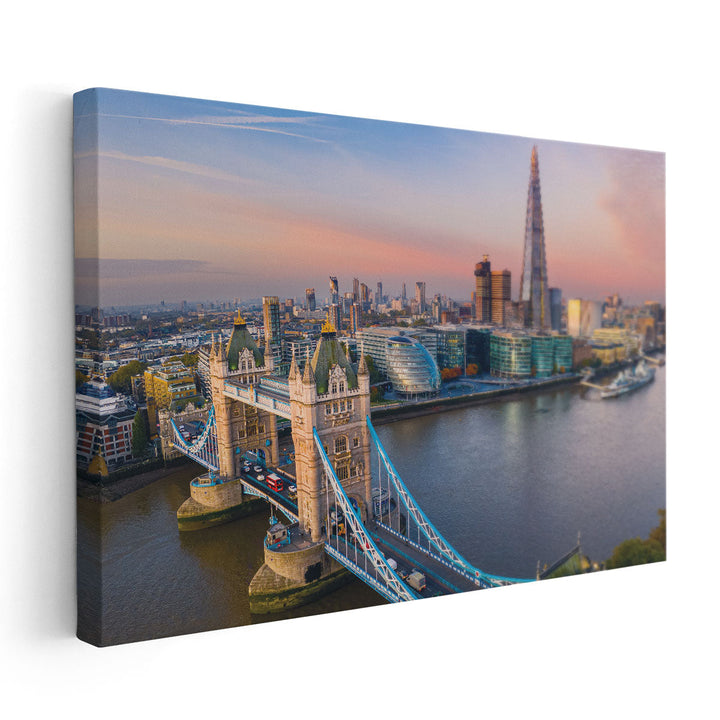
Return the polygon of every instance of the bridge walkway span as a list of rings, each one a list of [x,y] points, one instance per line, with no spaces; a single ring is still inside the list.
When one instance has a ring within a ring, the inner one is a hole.
[[[480,589],[481,585],[460,574],[454,569],[431,555],[426,551],[409,541],[401,539],[387,530],[383,525],[374,521],[367,522],[366,526],[378,547],[382,551],[386,558],[393,558],[397,563],[400,577],[416,569],[425,575],[428,585],[428,591],[418,593],[423,597],[451,594]]]

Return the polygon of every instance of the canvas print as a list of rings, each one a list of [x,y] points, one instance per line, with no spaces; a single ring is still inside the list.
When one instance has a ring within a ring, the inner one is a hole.
[[[468,592],[524,592],[519,585],[665,560],[665,154],[107,89],[89,89],[74,97],[76,455],[78,507],[78,637],[101,646]]]

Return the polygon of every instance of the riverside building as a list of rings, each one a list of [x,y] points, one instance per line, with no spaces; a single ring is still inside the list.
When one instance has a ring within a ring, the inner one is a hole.
[[[635,334],[625,328],[613,327],[615,328],[598,328],[593,331],[592,338],[593,343],[601,342],[610,343],[623,346],[624,350],[624,355],[627,357],[637,354],[640,348],[640,344]]]
[[[97,455],[99,465],[105,469],[125,463],[132,457],[132,428],[135,412],[127,406],[126,401],[104,382],[98,379],[92,379],[79,387],[76,393],[76,460],[79,467],[86,469]]]
[[[490,360],[491,374],[498,377],[517,378],[531,378],[532,366],[532,341],[529,335],[510,332],[494,332],[490,339]]]
[[[548,377],[559,372],[570,372],[573,361],[573,339],[568,335],[541,333],[529,333],[525,331],[514,331],[506,332],[494,331],[490,337],[490,371],[493,376],[513,378]]]
[[[386,348],[386,360],[387,374],[395,392],[407,398],[431,397],[439,391],[441,382],[440,373],[437,365],[424,345],[407,336],[397,336],[388,338]]]
[[[184,366],[182,362],[176,360],[163,363],[160,367],[148,368],[144,373],[144,379],[150,435],[153,436],[157,435],[158,419],[158,409],[165,408],[174,411],[180,409],[188,403],[202,404],[202,396],[197,391],[193,369]]]
[[[464,326],[465,330],[465,343],[466,363],[478,365],[478,373],[490,372],[490,342],[493,331],[493,327],[471,326]]]
[[[553,334],[554,367],[554,371],[560,373],[570,372],[573,366],[573,339],[570,335],[564,334]]]
[[[460,326],[452,325],[441,325],[432,329],[435,331],[437,342],[437,364],[440,370],[448,368],[461,368],[464,373],[466,366],[466,329]]]
[[[378,372],[390,379],[396,392],[409,397],[415,397],[434,394],[440,388],[440,373],[437,362],[438,333],[433,330],[410,329],[394,327],[373,327],[361,329],[355,337],[360,354],[371,357]]]
[[[553,374],[554,362],[554,338],[550,335],[531,335],[531,374],[536,377],[547,377]]]

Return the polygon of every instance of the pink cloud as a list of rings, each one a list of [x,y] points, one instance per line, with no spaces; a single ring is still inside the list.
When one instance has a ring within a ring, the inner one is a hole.
[[[624,153],[620,156],[609,155],[609,168],[610,188],[599,199],[600,208],[607,213],[614,225],[617,255],[614,261],[632,268],[635,274],[644,284],[655,283],[659,286],[664,286],[665,266],[665,159],[662,153]]]

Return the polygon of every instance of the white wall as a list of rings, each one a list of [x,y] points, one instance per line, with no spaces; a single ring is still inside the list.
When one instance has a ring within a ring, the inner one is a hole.
[[[163,717],[224,710],[246,718],[297,704],[300,718],[323,705],[322,692],[304,690],[307,677],[327,679],[327,717],[337,717],[344,702],[367,713],[403,712],[411,698],[438,717],[457,717],[461,708],[551,710],[555,717],[606,717],[609,707],[621,707],[620,716],[701,716],[717,642],[716,593],[717,463],[708,461],[717,422],[704,423],[697,397],[716,408],[717,389],[707,389],[708,374],[683,371],[682,347],[692,347],[695,329],[681,326],[690,294],[713,288],[710,271],[718,266],[716,149],[718,129],[715,25],[704,3],[547,3],[299,2],[191,4],[129,0],[123,3],[65,2],[14,3],[4,13],[2,142],[3,352],[3,479],[0,683],[9,717],[34,717],[66,707],[77,717]],[[74,505],[73,482],[71,94],[93,85],[539,137],[667,151],[670,373],[669,562],[663,565],[390,608],[244,628],[98,650],[74,639]],[[192,676],[210,669],[226,690],[213,696],[193,694]],[[294,666],[279,677],[263,669],[285,647]],[[694,278],[688,294],[678,290],[682,276]],[[707,643],[712,655],[705,662],[698,653]]]

